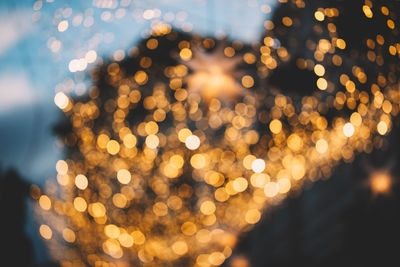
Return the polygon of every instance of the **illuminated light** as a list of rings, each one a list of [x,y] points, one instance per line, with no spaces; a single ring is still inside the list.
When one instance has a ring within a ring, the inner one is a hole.
[[[181,129],[178,133],[178,139],[182,142],[184,143],[188,137],[192,135],[192,133],[189,129],[185,128]]]
[[[320,139],[317,141],[315,146],[318,153],[323,154],[326,152],[327,152],[328,148],[328,142],[324,139]]]
[[[388,130],[388,127],[386,123],[387,122],[381,121],[377,124],[377,130],[380,135],[384,135],[386,134]]]
[[[127,204],[127,198],[124,194],[118,193],[116,194],[114,194],[113,198],[112,198],[114,206],[118,208],[125,208]]]
[[[158,147],[159,143],[159,139],[157,135],[148,135],[146,138],[145,142],[147,147],[152,148],[150,149],[154,149]]]
[[[152,38],[148,40],[146,44],[147,48],[151,50],[153,50],[157,48],[158,46],[158,40],[153,38]]]
[[[120,169],[117,173],[117,177],[118,181],[122,184],[128,184],[131,180],[131,174],[128,170],[124,169]]]
[[[63,175],[67,174],[68,170],[68,165],[64,160],[61,160],[57,161],[56,165],[56,169],[59,174]]]
[[[269,175],[268,175],[264,173],[255,173],[250,177],[250,181],[253,186],[256,187],[262,188],[270,179]]]
[[[386,16],[389,15],[389,10],[386,6],[382,6],[381,9],[382,14]]]
[[[287,142],[289,148],[294,151],[299,151],[303,146],[303,141],[300,136],[297,135],[297,134],[293,134],[288,137]]]
[[[66,229],[63,229],[62,234],[63,237],[66,242],[71,243],[75,242],[76,238],[75,232],[68,228],[64,228]]]
[[[191,135],[186,138],[185,143],[186,147],[191,150],[196,150],[200,145],[200,141],[199,137],[198,137],[195,135]]]
[[[87,206],[87,204],[84,198],[80,197],[76,197],[73,202],[74,207],[77,211],[82,212],[84,212],[86,210]]]
[[[120,150],[120,146],[118,142],[115,140],[110,140],[107,144],[106,149],[107,147],[107,152],[112,155],[116,155]]]
[[[251,53],[245,53],[243,57],[244,61],[248,64],[254,64],[256,61],[256,56]]]
[[[117,259],[122,257],[123,255],[122,248],[121,250],[120,245],[118,241],[113,239],[107,239],[103,244],[103,251],[112,257]]]
[[[229,57],[233,57],[235,54],[235,50],[231,47],[226,47],[224,50],[224,52],[225,56]]]
[[[253,161],[257,158],[255,156],[251,155],[246,155],[248,156],[244,157],[243,161],[243,165],[246,169],[250,170],[252,169],[252,165]]]
[[[202,203],[200,207],[200,211],[205,215],[210,215],[214,213],[216,209],[216,207],[214,203],[215,202],[209,201],[207,200]]]
[[[182,233],[188,236],[192,236],[193,235],[197,232],[197,228],[195,224],[191,222],[188,221],[188,222],[183,223],[181,227],[181,229]]]
[[[369,180],[371,189],[374,194],[388,194],[390,191],[392,184],[392,179],[390,175],[386,172],[374,172],[371,176]]]
[[[173,252],[181,256],[187,253],[188,251],[188,247],[186,242],[184,241],[177,241],[173,243],[172,248]]]
[[[193,168],[198,169],[204,168],[205,167],[207,162],[205,156],[202,154],[196,154],[191,157],[190,162],[193,167]]]
[[[282,22],[285,26],[289,27],[292,26],[293,22],[291,18],[289,17],[284,17],[282,18]]]
[[[180,51],[180,55],[181,59],[185,61],[189,61],[192,57],[192,51],[188,48],[184,48]]]
[[[39,232],[40,234],[43,238],[48,240],[52,238],[52,232],[51,228],[47,225],[46,224],[42,224],[39,229]]]
[[[314,68],[314,71],[317,76],[323,76],[325,74],[325,70],[324,66],[320,64],[316,64]]]
[[[279,191],[279,187],[277,183],[273,182],[270,182],[266,184],[264,188],[264,192],[266,196],[271,198],[277,195]]]
[[[346,137],[350,137],[354,134],[355,130],[353,125],[350,123],[346,123],[343,127],[343,132]]]
[[[87,52],[85,56],[86,61],[89,63],[93,63],[95,62],[97,58],[97,54],[96,51],[92,50],[91,50]]]
[[[44,210],[50,210],[51,206],[51,201],[49,197],[45,195],[42,195],[39,199],[39,203],[40,207]]]
[[[161,202],[158,202],[153,205],[153,210],[154,214],[155,214],[160,217],[165,216],[168,214],[168,207],[165,203]]]
[[[149,135],[153,135],[157,133],[159,129],[158,124],[156,122],[152,121],[151,121],[147,123],[146,122],[145,129],[146,133]]]
[[[342,39],[337,39],[336,41],[336,45],[339,49],[343,49],[342,50],[346,48],[346,42]]]
[[[350,120],[351,124],[355,126],[361,126],[362,122],[362,118],[360,114],[357,112],[355,112],[351,115]]]
[[[230,267],[250,267],[250,264],[248,259],[242,256],[236,256],[230,260]]]
[[[58,92],[55,96],[54,98],[54,102],[60,109],[64,109],[67,108],[70,102],[69,98],[62,92]]]
[[[282,128],[282,124],[280,120],[275,119],[271,121],[269,127],[272,133],[277,134],[279,134],[281,132]]]
[[[295,180],[299,180],[303,178],[305,174],[305,169],[303,164],[299,162],[297,162],[292,166],[291,171],[292,176]]]
[[[387,19],[387,25],[390,29],[394,29],[395,28],[395,24],[393,20],[389,19],[388,21]]]
[[[135,81],[140,85],[142,85],[146,83],[147,83],[148,79],[148,76],[146,72],[140,70],[136,72],[134,76]]]
[[[132,247],[134,243],[134,239],[133,238],[130,234],[126,233],[123,233],[118,236],[118,240],[121,245],[122,246],[127,248]]]
[[[220,187],[222,188],[218,188],[215,192],[214,195],[216,200],[220,202],[224,202],[228,200],[230,196],[229,195],[226,191],[227,190],[223,187]]]
[[[257,159],[252,162],[252,170],[257,173],[261,173],[265,169],[266,165],[264,160],[260,159]]]
[[[291,187],[291,184],[290,179],[286,178],[282,178],[278,180],[279,193],[284,194],[290,191]]]
[[[243,86],[246,88],[249,88],[253,86],[254,84],[254,80],[251,76],[247,75],[246,75],[244,76],[243,76],[241,81]]]
[[[317,85],[318,89],[322,90],[326,90],[328,86],[328,84],[327,80],[323,78],[319,78],[317,81]]]
[[[237,177],[233,182],[233,189],[237,192],[242,192],[246,190],[248,186],[248,182],[245,178],[241,177]]]
[[[247,210],[245,217],[246,222],[250,224],[255,224],[259,221],[261,217],[261,213],[256,209],[252,209],[248,211]]]
[[[118,238],[120,234],[120,230],[117,226],[113,224],[109,224],[104,227],[104,232],[107,237],[111,238],[116,239]]]
[[[363,8],[362,8],[364,13],[367,18],[371,18],[373,17],[373,13],[369,6],[365,5],[364,4]]]
[[[98,202],[94,202],[96,203],[89,204],[89,208],[88,210],[90,215],[96,218],[102,217],[106,214],[106,210],[105,206],[102,203]]]
[[[137,142],[137,138],[132,134],[128,134],[124,136],[123,140],[123,144],[128,148],[132,148],[136,146]],[[108,139],[108,136],[107,137]]]
[[[175,167],[178,168],[182,168],[184,164],[184,160],[182,156],[178,155],[174,155],[170,158],[169,162]]]
[[[320,11],[316,11],[314,14],[314,17],[317,19],[315,20],[322,21],[326,18],[325,17],[324,13]]]
[[[131,233],[131,237],[132,236],[134,240],[134,244],[139,245],[140,245],[144,244],[146,239],[144,234],[140,231],[134,231]]]
[[[219,252],[214,252],[209,255],[208,260],[212,265],[219,266],[225,261],[225,257],[223,253]]]
[[[58,25],[58,30],[59,32],[63,32],[67,30],[69,25],[68,21],[66,20],[61,21]]]
[[[178,210],[182,208],[182,203],[183,203],[181,198],[176,196],[172,196],[168,198],[167,203],[168,207],[174,210]]]
[[[57,181],[60,185],[65,186],[69,184],[69,180],[70,180],[68,175],[64,175],[58,174],[57,177]]]
[[[82,190],[86,189],[88,185],[88,181],[87,177],[81,174],[78,174],[75,178],[75,183],[76,187]]]

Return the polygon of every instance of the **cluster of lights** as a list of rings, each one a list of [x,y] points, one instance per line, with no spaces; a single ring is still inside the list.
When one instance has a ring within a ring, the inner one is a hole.
[[[269,73],[291,58],[290,52],[273,34],[275,26],[270,20],[264,23],[267,30],[263,44],[250,49],[237,42],[225,43],[219,47],[214,39],[185,39],[177,42],[171,57],[176,64],[161,67],[151,55],[164,40],[175,40],[180,35],[164,22],[153,29],[153,35],[135,50],[127,61],[138,61],[139,70],[126,69],[120,52],[114,57],[115,61],[101,67],[104,72],[93,72],[94,79],[107,88],[93,86],[85,100],[75,100],[60,92],[56,94],[54,102],[70,119],[73,130],[65,136],[65,143],[73,148],[69,158],[57,163],[57,181],[61,189],[57,194],[56,186],[50,186],[48,195],[35,188],[31,191],[49,222],[38,229],[42,237],[53,241],[53,248],[60,248],[54,244],[64,245],[65,249],[52,251],[63,266],[105,265],[126,266],[139,263],[148,266],[219,266],[231,255],[238,233],[248,230],[260,220],[263,212],[283,199],[292,191],[300,190],[305,182],[330,177],[333,167],[342,161],[351,162],[358,152],[369,152],[382,145],[382,135],[386,135],[392,126],[392,117],[400,111],[400,94],[393,72],[386,76],[378,71],[372,78],[359,66],[350,63],[342,56],[347,42],[338,35],[334,21],[341,14],[337,8],[319,8],[313,15],[320,32],[325,25],[330,39],[321,37],[317,43],[307,44],[313,52],[312,58],[299,58],[296,63],[298,68],[312,70],[317,77],[315,94],[302,97],[285,95],[283,91],[271,90],[256,82],[268,78]],[[366,57],[378,67],[383,57],[399,55],[400,44],[385,44],[385,36],[379,35],[376,40],[368,39]],[[380,173],[371,182],[377,191],[387,191],[391,183]],[[97,54],[89,55],[69,65],[71,72],[85,70],[80,61],[96,60]],[[374,7],[371,1],[366,0],[362,10],[367,18],[372,19]],[[282,27],[294,27],[295,19],[287,16],[282,18]],[[351,66],[351,73],[342,73],[337,77],[329,76],[340,71],[343,65]],[[387,17],[391,12],[383,5],[379,10]],[[396,26],[389,18],[386,25],[393,31]],[[304,8],[305,2],[294,1],[298,8]],[[238,65],[257,71],[239,71]],[[323,115],[332,110],[338,111],[336,116]],[[338,78],[341,88],[335,88],[334,78]]]

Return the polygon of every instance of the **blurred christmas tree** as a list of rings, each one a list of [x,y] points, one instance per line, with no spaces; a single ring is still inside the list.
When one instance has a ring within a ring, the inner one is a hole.
[[[266,31],[261,43],[250,46],[239,43],[176,32],[166,23],[155,24],[152,35],[130,50],[128,57],[118,57],[95,68],[90,73],[93,85],[87,97],[72,99],[62,92],[56,93],[55,102],[65,113],[70,121],[57,129],[68,147],[67,160],[57,162],[57,181],[62,186],[58,194],[54,186],[49,188],[49,195],[34,193],[49,222],[40,227],[41,235],[57,244],[66,244],[66,251],[53,244],[54,253],[63,266],[114,264],[124,266],[139,264],[151,266],[219,266],[230,256],[238,234],[249,229],[260,220],[262,212],[281,201],[292,191],[299,191],[304,183],[330,177],[333,167],[343,160],[350,163],[358,152],[369,151],[382,145],[381,135],[386,135],[392,126],[392,115],[398,115],[400,101],[397,77],[400,44],[396,43],[398,32],[394,22],[392,3],[375,5],[371,2],[315,1],[308,3],[299,0],[281,4],[272,21],[264,21]],[[355,21],[360,28],[374,24],[372,31],[356,33],[358,28],[342,26]]]

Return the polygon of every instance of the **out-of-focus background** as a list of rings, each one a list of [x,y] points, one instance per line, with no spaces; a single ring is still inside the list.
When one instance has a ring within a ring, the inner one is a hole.
[[[55,93],[61,90],[78,96],[87,93],[89,84],[84,81],[77,84],[69,67],[72,60],[83,57],[90,50],[96,51],[96,58],[112,59],[116,50],[125,51],[143,39],[149,36],[151,24],[162,19],[172,24],[174,28],[188,32],[218,37],[227,36],[232,39],[250,43],[258,41],[264,29],[263,22],[265,18],[271,16],[271,11],[276,4],[276,0],[222,1],[191,0],[193,1],[167,0],[143,1],[139,0],[81,1],[24,1],[0,0],[0,169],[15,168],[27,183],[42,186],[50,179],[54,179],[57,173],[55,167],[57,161],[63,158],[63,144],[56,136],[53,130],[56,123],[60,120],[62,113],[54,102]],[[50,261],[38,232],[38,224],[33,217],[32,203],[28,201],[28,210],[24,229],[32,240],[35,262],[40,265]],[[69,26],[59,27],[61,21],[69,21]]]
[[[20,1],[0,0],[0,169],[6,182],[2,183],[2,220],[7,220],[15,207],[21,207],[21,213],[12,213],[17,217],[10,220],[16,236],[21,236],[21,251],[27,251],[27,266],[57,266],[50,257],[38,232],[39,223],[33,216],[33,202],[27,198],[19,203],[31,184],[43,186],[57,175],[55,167],[57,161],[63,158],[64,144],[55,136],[54,127],[63,114],[54,103],[55,92],[63,91],[75,96],[85,95],[90,85],[76,69],[85,70],[100,60],[115,58],[126,53],[136,43],[149,36],[151,24],[163,19],[181,31],[217,37],[227,36],[232,40],[239,40],[246,44],[258,43],[265,29],[263,22],[273,15],[278,2],[274,0],[193,0],[189,1],[169,0],[50,1]],[[341,266],[379,266],[383,261],[388,266],[398,266],[397,252],[400,247],[399,212],[400,208],[398,179],[400,154],[398,125],[396,123],[381,149],[370,154],[358,156],[352,164],[341,164],[328,181],[319,181],[299,194],[291,197],[264,217],[261,223],[251,231],[241,235],[237,248],[227,266],[305,266],[312,259],[313,266],[327,266],[328,262]],[[84,57],[88,59],[84,65],[76,63]],[[11,168],[15,169],[19,174],[6,171]],[[10,256],[0,254],[2,258]]]

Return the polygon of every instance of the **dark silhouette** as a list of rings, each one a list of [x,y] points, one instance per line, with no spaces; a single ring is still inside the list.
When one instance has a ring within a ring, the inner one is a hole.
[[[0,251],[0,261],[2,266],[33,266],[33,251],[31,242],[24,231],[26,208],[25,203],[29,188],[29,184],[23,180],[13,168],[4,173],[0,171],[0,210],[2,214],[0,222],[0,234],[3,246]]]

